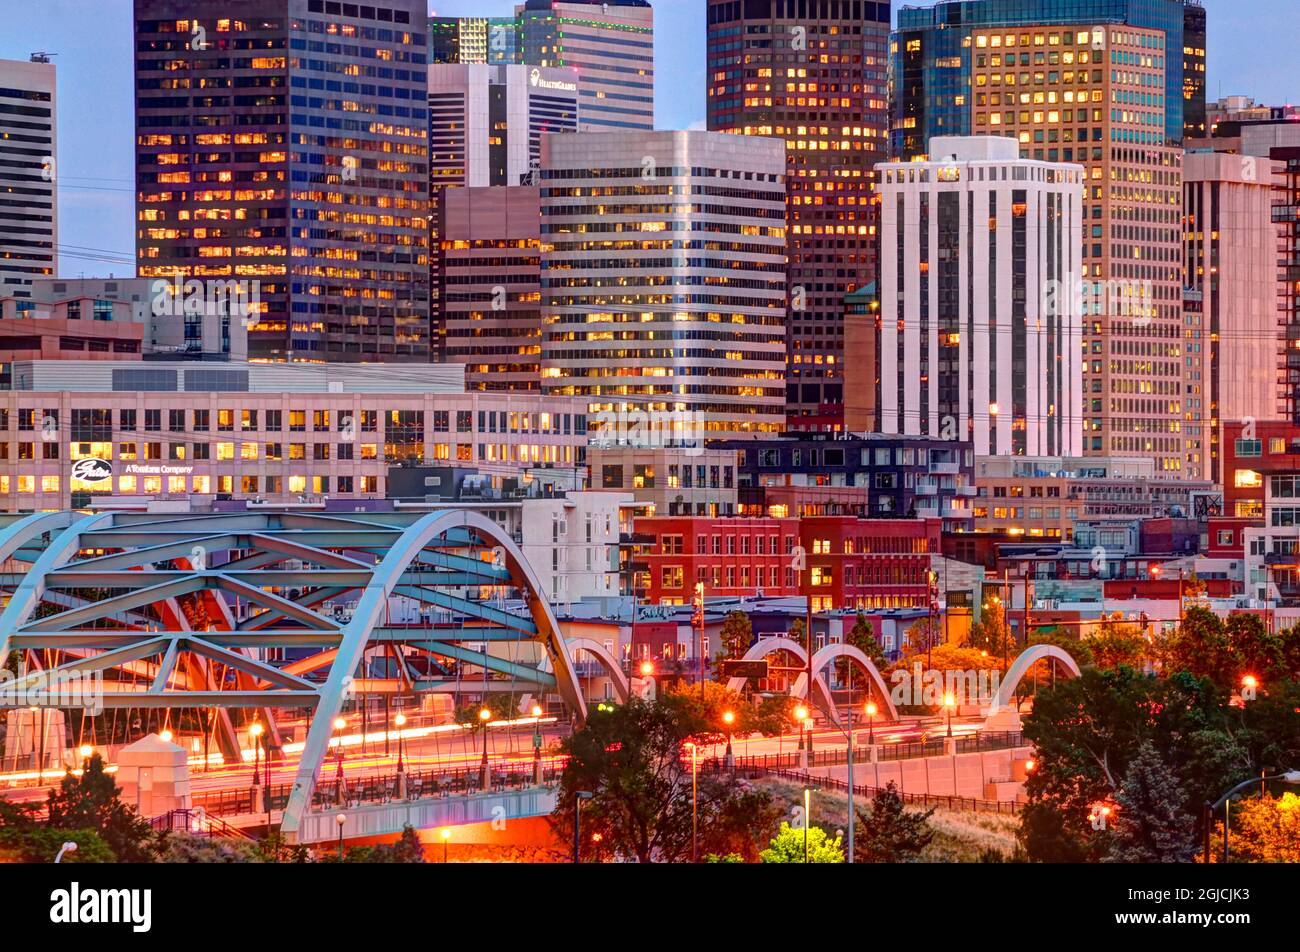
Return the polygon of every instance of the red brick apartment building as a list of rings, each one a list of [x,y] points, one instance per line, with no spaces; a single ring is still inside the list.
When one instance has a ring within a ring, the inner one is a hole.
[[[697,583],[704,583],[706,597],[809,595],[815,611],[927,606],[930,556],[941,552],[941,519],[880,520],[841,516],[793,518],[750,517],[717,519],[702,517],[669,517],[637,518],[634,531],[641,542],[632,558],[636,594],[652,604],[687,604]]]

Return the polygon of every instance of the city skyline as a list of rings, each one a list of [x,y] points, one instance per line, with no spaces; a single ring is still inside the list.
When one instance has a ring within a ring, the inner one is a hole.
[[[125,276],[134,273],[134,201],[132,27],[130,0],[110,0],[90,6],[77,0],[55,0],[39,6],[16,6],[4,12],[10,27],[0,37],[0,59],[24,60],[38,49],[52,53],[58,76],[60,253],[58,273],[66,277]],[[1209,21],[1207,100],[1229,95],[1249,95],[1258,101],[1279,104],[1300,101],[1300,80],[1274,67],[1291,54],[1290,35],[1284,30],[1268,31],[1252,24],[1282,21],[1293,13],[1293,0],[1205,0]],[[705,119],[705,3],[688,0],[656,3],[656,129],[704,128]],[[442,0],[431,5],[438,15],[504,15],[513,11],[514,3],[477,0]]]

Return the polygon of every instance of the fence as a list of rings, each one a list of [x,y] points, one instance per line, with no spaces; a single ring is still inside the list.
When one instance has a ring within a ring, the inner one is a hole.
[[[992,813],[1014,815],[1020,812],[1021,804],[1017,801],[994,801],[965,797],[897,792],[904,803],[922,806],[940,806],[957,811]],[[766,770],[768,775],[795,781],[804,786],[848,791],[847,781],[834,778],[814,776],[805,772],[785,769]],[[853,789],[855,797],[873,798],[882,789],[855,784]]]
[[[843,765],[847,763],[847,746],[828,746],[807,754],[806,763],[799,752],[735,757],[736,767],[768,771],[782,769]],[[932,739],[876,745],[878,762],[890,762],[942,755],[947,753],[944,737]],[[955,752],[961,754],[1014,748],[1024,745],[1022,734],[1014,731],[982,732],[955,738]],[[854,749],[855,762],[862,763],[869,762],[868,748],[858,745]],[[703,769],[720,769],[722,762],[717,758],[711,757],[702,762]]]

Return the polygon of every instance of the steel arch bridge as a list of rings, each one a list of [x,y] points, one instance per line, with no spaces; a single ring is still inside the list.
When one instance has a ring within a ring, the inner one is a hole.
[[[396,688],[362,676],[368,654],[382,656],[398,687],[415,692],[448,691],[453,667],[470,663],[487,677],[558,695],[580,721],[586,712],[577,677],[554,615],[533,571],[512,539],[490,520],[470,511],[355,513],[284,510],[205,514],[60,512],[0,516],[0,590],[9,597],[0,617],[0,659],[15,650],[26,653],[29,673],[13,682],[0,707],[24,703],[58,706],[59,696],[41,696],[42,684],[86,674],[103,679],[103,708],[201,708],[219,712],[218,741],[228,755],[238,748],[228,713],[233,709],[262,710],[275,740],[273,710],[310,709],[310,727],[281,829],[288,839],[296,836],[329,744],[333,721],[359,682],[374,691]],[[435,609],[438,619],[406,624],[390,622],[392,607],[403,602]],[[274,649],[289,649],[298,658],[287,665],[267,663]]]

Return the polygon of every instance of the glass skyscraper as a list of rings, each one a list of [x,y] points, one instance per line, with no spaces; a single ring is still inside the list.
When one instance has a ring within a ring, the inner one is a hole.
[[[1165,82],[1165,127],[1167,140],[1174,142],[1183,140],[1185,108],[1194,123],[1204,116],[1204,72],[1205,14],[1198,0],[951,0],[932,7],[899,9],[897,28],[891,39],[891,87],[890,120],[891,154],[907,160],[926,153],[926,143],[934,135],[965,135],[971,132],[971,36],[974,29],[1007,26],[1120,24],[1163,31],[1169,56]],[[1192,23],[1198,54],[1180,56],[1174,53],[1184,49],[1185,23]]]

